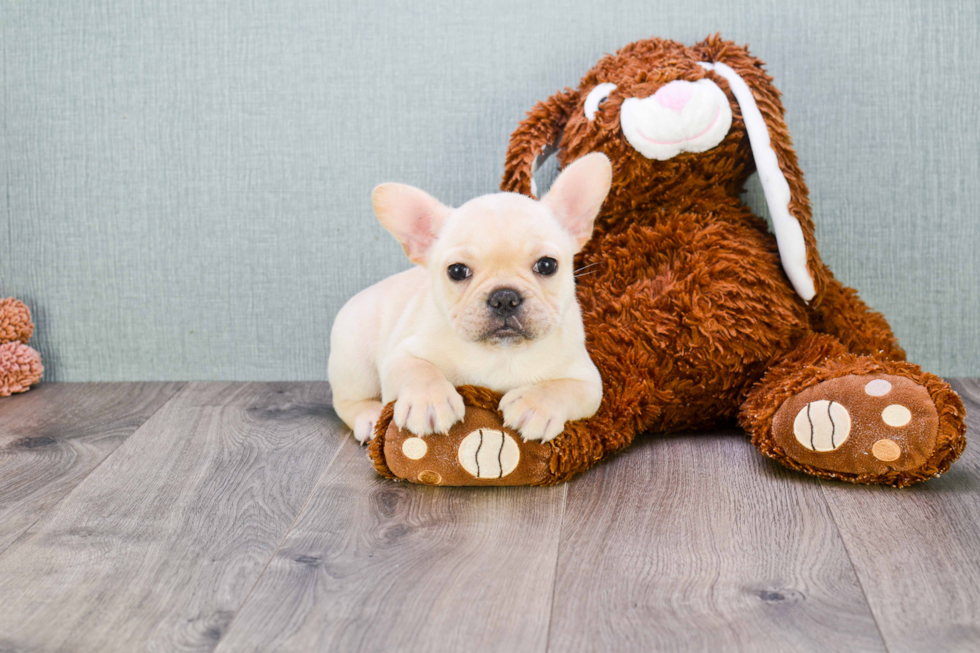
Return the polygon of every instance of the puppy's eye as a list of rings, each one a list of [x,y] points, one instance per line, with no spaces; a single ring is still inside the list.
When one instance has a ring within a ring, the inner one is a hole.
[[[586,117],[589,121],[593,120],[600,104],[607,100],[612,91],[616,89],[616,85],[611,83],[602,83],[594,87],[587,96],[584,106],[584,112]]]
[[[544,276],[549,276],[555,273],[558,267],[558,263],[554,258],[548,257],[543,257],[535,263],[532,270]]]
[[[461,281],[471,276],[471,271],[466,265],[459,263],[455,263],[448,266],[447,271],[449,278],[455,281]]]

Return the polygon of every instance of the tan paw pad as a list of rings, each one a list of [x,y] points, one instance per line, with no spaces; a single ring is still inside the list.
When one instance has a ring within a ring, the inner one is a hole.
[[[440,485],[442,478],[437,472],[429,470],[419,473],[418,479],[422,484],[431,485]]]
[[[897,460],[901,454],[901,447],[895,442],[888,439],[882,439],[875,442],[872,448],[872,454],[879,460],[885,462],[891,462]]]

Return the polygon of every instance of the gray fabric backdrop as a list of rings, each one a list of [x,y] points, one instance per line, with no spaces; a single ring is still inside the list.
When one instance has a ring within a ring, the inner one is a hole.
[[[370,209],[370,189],[386,179],[414,183],[453,203],[497,188],[509,133],[535,101],[578,79],[598,57],[636,39],[658,35],[691,43],[715,31],[752,47],[776,78],[812,194],[822,255],[839,276],[887,315],[913,359],[944,375],[980,374],[980,151],[978,147],[980,4],[976,0],[860,1],[769,0],[483,1],[325,2],[321,0],[254,0],[242,2],[82,0],[60,2],[0,0],[3,126],[0,140],[1,295],[16,295],[32,305],[38,327],[34,343],[46,358],[49,380],[240,379],[323,379],[326,374],[329,324],[343,301],[358,289],[407,266],[399,247],[377,224]],[[756,185],[750,202],[762,206]]]

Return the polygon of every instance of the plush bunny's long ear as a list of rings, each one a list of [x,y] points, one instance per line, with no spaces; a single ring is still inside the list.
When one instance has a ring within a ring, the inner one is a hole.
[[[563,130],[573,109],[577,105],[579,93],[571,89],[565,89],[545,101],[541,101],[535,106],[512,134],[506,157],[505,170],[501,185],[501,190],[537,197],[533,176],[536,169],[545,159],[556,151]]]
[[[746,49],[724,41],[715,36],[695,47],[707,61],[699,62],[702,67],[717,74],[727,82],[739,106],[761,183],[771,215],[783,268],[797,293],[808,303],[826,287],[825,269],[817,251],[808,192],[784,118],[784,110],[777,91],[759,61],[749,55]]]

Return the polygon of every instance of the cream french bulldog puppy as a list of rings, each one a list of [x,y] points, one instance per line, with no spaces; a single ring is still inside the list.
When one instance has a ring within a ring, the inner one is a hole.
[[[578,159],[561,173],[541,202],[513,192],[481,196],[453,209],[414,187],[393,183],[380,184],[373,192],[373,208],[384,227],[394,235],[416,267],[383,280],[354,296],[340,311],[332,328],[329,373],[335,409],[360,443],[370,439],[384,404],[395,399],[393,422],[419,436],[446,432],[464,416],[464,403],[453,386],[468,384],[486,387],[504,394],[499,406],[506,425],[520,432],[526,440],[550,441],[564,430],[564,423],[594,415],[602,397],[601,377],[586,351],[584,331],[575,292],[573,257],[591,237],[593,222],[609,190],[613,169],[604,154],[594,153]]]

